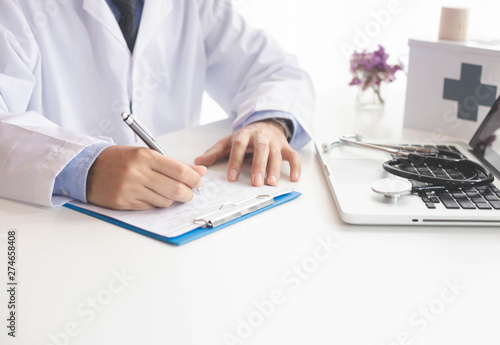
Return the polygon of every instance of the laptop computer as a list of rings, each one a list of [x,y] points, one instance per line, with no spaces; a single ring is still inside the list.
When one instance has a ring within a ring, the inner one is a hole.
[[[371,187],[374,182],[389,177],[398,178],[382,169],[382,164],[392,158],[389,153],[347,144],[334,145],[327,153],[322,147],[322,143],[316,143],[316,149],[325,176],[333,195],[342,220],[347,223],[373,225],[377,224],[398,225],[437,225],[490,226],[500,225],[500,96],[495,102],[469,143],[437,143],[438,148],[457,150],[470,160],[477,162],[491,171],[495,176],[493,183],[483,187],[455,189],[443,192],[402,195],[396,198],[392,198],[373,192]]]

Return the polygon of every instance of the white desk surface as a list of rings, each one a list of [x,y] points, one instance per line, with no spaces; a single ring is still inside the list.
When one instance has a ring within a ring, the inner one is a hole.
[[[395,227],[346,225],[340,220],[311,144],[301,151],[303,170],[301,182],[293,184],[283,175],[281,184],[293,186],[303,194],[300,198],[178,248],[64,208],[48,209],[0,199],[0,269],[2,273],[0,298],[1,323],[0,344],[107,344],[354,344],[499,344],[500,337],[500,230],[495,228]],[[401,129],[401,116],[388,105],[384,115],[355,112],[348,106],[337,108],[328,96],[318,103],[317,137],[341,134],[345,131],[361,130],[382,138],[421,137],[421,133]],[[163,136],[159,143],[180,157],[190,161],[229,130],[226,121]],[[18,311],[16,339],[7,336],[7,246],[6,233],[9,228],[17,229]],[[337,244],[328,250],[320,244],[330,242]]]

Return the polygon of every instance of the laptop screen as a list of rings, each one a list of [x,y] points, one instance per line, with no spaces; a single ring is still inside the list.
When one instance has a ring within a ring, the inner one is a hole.
[[[469,144],[473,149],[474,153],[485,161],[495,170],[497,174],[500,173],[500,96],[495,102],[484,120],[471,140]]]

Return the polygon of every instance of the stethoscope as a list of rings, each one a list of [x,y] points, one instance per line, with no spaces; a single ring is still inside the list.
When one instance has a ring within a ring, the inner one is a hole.
[[[467,188],[486,185],[494,181],[494,176],[490,171],[479,164],[468,159],[460,153],[447,150],[423,147],[396,145],[386,145],[364,142],[360,134],[342,136],[336,141],[329,144],[323,144],[322,148],[324,152],[328,152],[334,146],[340,144],[347,144],[365,147],[387,152],[398,157],[383,163],[383,169],[394,175],[403,179],[392,178],[388,178],[376,181],[371,186],[373,191],[388,197],[398,197],[402,195],[414,193],[443,191],[448,189]],[[401,169],[401,167],[418,167],[424,165],[429,166],[440,166],[444,168],[453,168],[461,177],[444,177],[424,175],[414,172]],[[414,186],[409,180],[419,181],[432,184],[425,186]]]

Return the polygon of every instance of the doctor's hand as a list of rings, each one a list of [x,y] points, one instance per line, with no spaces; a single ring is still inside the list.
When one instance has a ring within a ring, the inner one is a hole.
[[[253,186],[262,186],[264,183],[275,186],[278,184],[281,172],[282,160],[288,161],[290,166],[290,175],[291,181],[295,182],[300,179],[301,169],[300,157],[296,151],[292,149],[285,137],[284,129],[277,124],[271,121],[259,121],[251,124],[222,139],[209,149],[201,156],[195,159],[195,164],[209,166],[220,160],[229,157],[227,177],[229,181],[236,181],[240,173],[243,162],[246,154],[253,153],[251,178]]]
[[[118,145],[106,148],[98,157],[90,169],[87,178],[87,199],[90,203],[109,208],[123,210],[140,210],[161,207],[168,207],[176,201],[187,202],[193,198],[193,190],[201,187],[201,178],[206,172],[206,168],[201,166],[191,166],[170,157],[166,157],[151,149]]]

